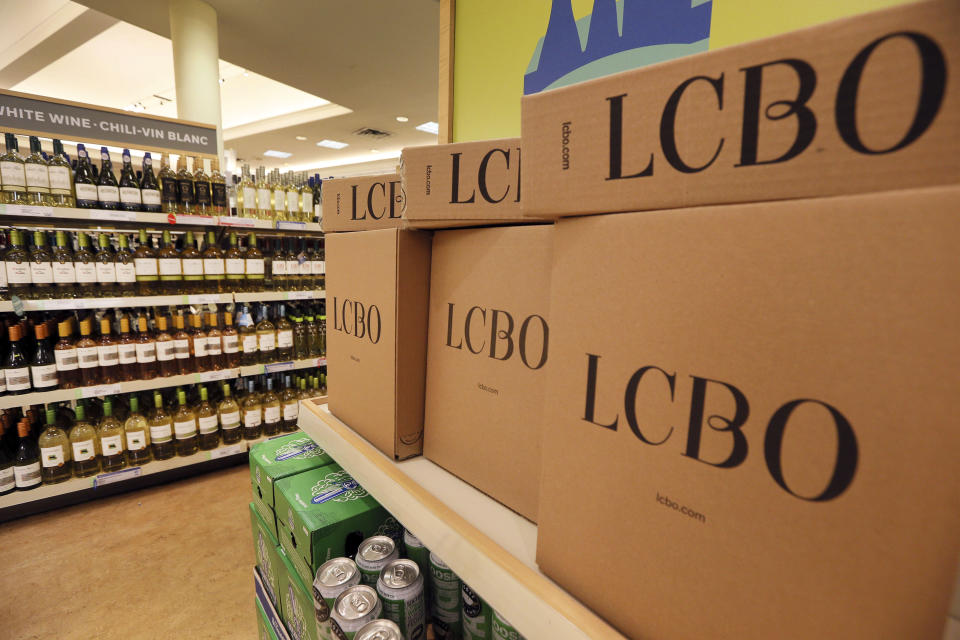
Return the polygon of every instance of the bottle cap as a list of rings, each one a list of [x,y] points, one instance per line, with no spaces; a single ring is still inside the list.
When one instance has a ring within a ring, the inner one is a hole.
[[[55,424],[56,410],[53,408],[46,408],[46,422],[49,426]]]

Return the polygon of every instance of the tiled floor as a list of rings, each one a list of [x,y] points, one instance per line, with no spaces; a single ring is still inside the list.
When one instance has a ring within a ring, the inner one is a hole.
[[[67,508],[0,525],[0,634],[5,640],[119,638],[126,640],[144,639],[207,638],[253,639],[257,637],[251,568],[254,561],[249,515],[250,483],[248,467],[241,466]]]

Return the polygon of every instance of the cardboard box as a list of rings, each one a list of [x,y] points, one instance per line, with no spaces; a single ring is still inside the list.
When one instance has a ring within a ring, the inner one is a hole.
[[[318,634],[312,592],[312,579],[308,588],[292,565],[287,554],[281,551],[282,566],[281,575],[281,615],[291,640],[327,640],[327,638]]]
[[[278,636],[272,627],[271,623],[265,611],[258,600],[255,598],[255,606],[257,610],[257,617],[258,639],[261,640],[278,640]]]
[[[338,465],[334,465],[312,470],[278,481],[277,507],[280,542],[304,583],[312,585],[316,568],[332,557],[352,556],[360,542],[371,535],[389,535],[397,540],[402,540],[402,527],[372,496]]]
[[[952,588],[960,540],[960,434],[955,421],[957,365],[960,360],[960,251],[960,186],[839,197],[561,220],[557,225],[552,280],[550,394],[546,403],[537,553],[540,569],[630,637],[661,638],[736,638],[940,639]]]
[[[256,565],[260,572],[267,593],[272,603],[277,607],[281,606],[278,597],[280,593],[280,574],[282,570],[282,563],[279,556],[279,542],[276,536],[272,533],[271,528],[261,515],[255,504],[250,503],[250,514],[256,560]]]
[[[960,5],[954,0],[915,3],[841,20],[779,36],[683,58],[522,97],[523,213],[549,217],[846,194],[960,183],[960,22]]]
[[[264,521],[269,525],[274,536],[278,536],[274,514],[275,496],[275,485],[278,480],[307,470],[333,464],[333,459],[308,436],[301,431],[263,441],[251,447],[249,458],[255,505]]]
[[[404,193],[407,198],[407,207],[403,215],[405,225],[412,228],[459,227],[517,222],[531,219],[522,215],[520,204],[521,153],[519,137],[473,142],[403,148],[400,169]]]
[[[422,450],[423,412],[431,239],[430,232],[393,229],[332,235],[326,238],[327,344],[329,410],[390,457],[401,459],[420,454]]]
[[[553,224],[444,231],[434,235],[431,280],[424,443],[425,456],[531,520],[536,522],[540,461],[540,434],[548,364],[550,284]]]
[[[356,231],[399,227],[406,202],[399,175],[395,173],[387,174],[323,180],[322,188],[323,215],[320,226],[324,232]]]

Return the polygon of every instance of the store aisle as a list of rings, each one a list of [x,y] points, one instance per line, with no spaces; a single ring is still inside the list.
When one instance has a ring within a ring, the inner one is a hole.
[[[251,568],[254,562],[249,516],[250,479],[248,466],[242,466],[72,507],[0,525],[0,623],[2,636],[10,640],[96,638],[152,639],[159,638],[256,638],[256,627]]]

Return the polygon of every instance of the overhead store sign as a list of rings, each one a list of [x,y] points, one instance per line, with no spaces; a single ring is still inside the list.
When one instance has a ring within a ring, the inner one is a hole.
[[[215,126],[136,114],[86,104],[58,101],[47,97],[4,91],[0,91],[0,130],[19,133],[94,143],[113,143],[119,146],[142,149],[217,155],[217,140]]]

